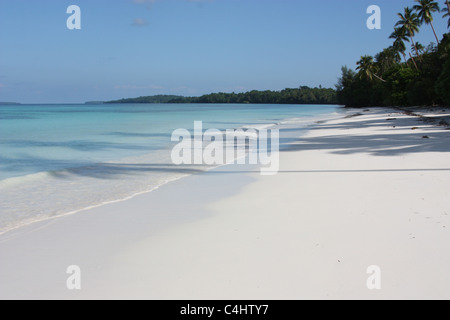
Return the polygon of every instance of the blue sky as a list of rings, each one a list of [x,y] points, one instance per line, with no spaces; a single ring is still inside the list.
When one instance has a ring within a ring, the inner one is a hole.
[[[388,38],[397,19],[396,13],[414,4],[414,0],[323,0],[319,1],[291,0],[28,0],[0,0],[0,100],[27,103],[75,103],[93,100],[105,100],[159,94],[199,95],[219,91],[276,90],[303,85],[334,87],[343,64],[352,67],[361,55],[374,54],[392,43]],[[366,28],[367,8],[371,5],[379,5],[382,11],[382,30],[370,30]],[[81,30],[68,30],[66,26],[67,15],[66,10],[69,5],[77,5],[82,9]],[[434,39],[429,26],[423,26],[417,40],[426,45]],[[435,17],[435,26],[439,37],[448,29],[440,14]]]

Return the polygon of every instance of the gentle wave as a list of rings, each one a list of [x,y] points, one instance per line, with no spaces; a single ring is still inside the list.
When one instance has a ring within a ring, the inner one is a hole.
[[[88,209],[115,202],[127,200],[141,194],[151,192],[168,183],[190,175],[206,171],[218,166],[176,166],[171,163],[170,135],[161,133],[170,127],[164,128],[159,127],[151,132],[144,130],[137,130],[135,120],[129,122],[130,128],[116,128],[107,132],[114,132],[112,142],[127,144],[127,148],[133,148],[133,143],[141,144],[143,140],[122,140],[118,141],[114,139],[156,139],[167,138],[168,143],[164,146],[159,143],[157,151],[149,148],[147,153],[124,157],[111,161],[92,161],[96,158],[85,161],[68,161],[68,163],[80,164],[72,167],[27,174],[17,177],[6,178],[0,181],[0,234],[35,222],[42,221],[76,213]],[[292,126],[297,128],[306,124],[305,117],[288,117],[278,120],[260,118],[255,115],[253,119],[245,124],[234,122],[232,118],[220,120],[220,115],[210,116],[209,125],[205,122],[204,129],[216,123],[221,125],[221,129],[229,127],[243,130],[250,129],[260,130],[275,127],[280,128]],[[180,122],[175,122],[171,119],[166,119],[168,126],[179,127]],[[97,137],[107,130],[98,130]],[[104,149],[107,150],[115,144],[108,144]],[[299,133],[294,130],[294,134],[293,139],[297,137]],[[40,143],[38,147],[46,146],[50,144]],[[192,115],[192,119],[201,119],[196,115]],[[162,140],[153,140],[157,143]],[[309,117],[308,123],[312,121]]]

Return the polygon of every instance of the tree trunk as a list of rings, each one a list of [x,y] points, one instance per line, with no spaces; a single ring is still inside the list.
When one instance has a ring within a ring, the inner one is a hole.
[[[432,28],[434,35],[437,41],[437,45],[441,44],[440,43],[435,31],[434,27],[432,22],[430,20],[430,24]]]
[[[411,54],[410,52],[409,54],[417,70],[419,70],[414,58]]]
[[[406,64],[409,68],[409,64],[408,61],[406,57],[406,55],[403,51],[402,54],[404,58]]]
[[[416,52],[417,57],[419,57],[419,54],[415,41],[414,41],[412,36],[410,37]]]
[[[422,61],[422,58],[419,53],[415,42],[412,36],[410,37],[413,44],[414,48],[416,52],[417,57]],[[414,59],[413,60],[413,61],[416,66],[417,69],[417,66]],[[413,58],[412,55],[411,58]]]
[[[372,75],[374,76],[378,79],[383,82],[385,82],[387,81],[383,79],[375,74]]]

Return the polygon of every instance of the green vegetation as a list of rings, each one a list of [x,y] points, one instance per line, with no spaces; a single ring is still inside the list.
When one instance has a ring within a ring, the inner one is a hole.
[[[342,75],[336,87],[338,103],[351,107],[388,106],[396,105],[401,106],[446,105],[450,105],[450,33],[445,34],[440,42],[433,25],[433,15],[441,11],[439,5],[436,1],[428,0],[415,0],[416,4],[413,8],[406,7],[404,12],[398,14],[399,20],[396,24],[390,38],[394,40],[392,46],[384,49],[374,57],[366,55],[361,57],[357,64],[356,72],[345,66],[342,69]],[[429,25],[432,29],[438,45],[432,43],[426,47],[413,40],[423,24]],[[448,27],[450,28],[449,10],[450,6],[449,1],[447,0],[443,12],[445,18],[449,18]],[[405,42],[411,43],[411,51],[409,60],[406,55],[407,47]]]
[[[131,98],[112,101],[104,102],[110,104],[141,103],[172,103],[170,102],[176,99],[182,98],[184,98],[179,96],[173,95],[156,95],[154,96],[148,96],[135,98]]]
[[[229,103],[236,104],[246,103],[251,104],[337,104],[336,90],[328,88],[311,88],[304,86],[297,89],[285,89],[281,91],[252,91],[244,93],[214,93],[197,97],[167,96],[169,95],[142,97],[131,99],[125,99],[107,102],[108,103],[194,103],[227,104]]]

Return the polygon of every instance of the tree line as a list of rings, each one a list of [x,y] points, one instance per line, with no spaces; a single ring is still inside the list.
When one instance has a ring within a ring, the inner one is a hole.
[[[445,33],[440,42],[433,24],[435,15],[443,13],[443,18],[447,20],[447,28],[450,28],[450,5],[448,0],[444,2],[442,11],[438,2],[430,0],[414,0],[416,4],[412,7],[406,7],[402,13],[398,13],[399,18],[390,37],[393,41],[392,45],[373,56],[367,55],[362,57],[357,63],[356,71],[344,66],[342,70],[342,75],[336,87],[338,103],[351,107],[388,106],[450,105],[450,33]],[[428,26],[432,29],[436,42],[425,46],[414,40],[423,25]],[[410,43],[410,50],[406,47]]]
[[[305,86],[298,88],[286,89],[279,91],[257,91],[255,90],[243,93],[213,93],[197,97],[189,97],[166,95],[151,96],[110,101],[106,103],[182,103],[237,104],[337,104],[337,99],[336,90],[329,88],[312,88]]]

